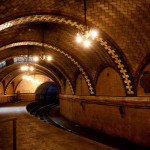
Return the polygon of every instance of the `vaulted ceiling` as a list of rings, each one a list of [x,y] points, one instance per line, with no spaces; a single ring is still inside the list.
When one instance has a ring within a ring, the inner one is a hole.
[[[99,31],[99,36],[92,44],[90,48],[86,48],[76,42],[75,38],[78,28],[82,28],[84,25],[84,0],[33,0],[35,1],[27,0],[12,0],[8,1],[2,0],[0,7],[0,61],[7,60],[14,57],[28,54],[28,48],[30,55],[34,56],[41,53],[42,39],[42,27],[44,24],[44,39],[45,45],[44,51],[52,56],[53,60],[50,64],[44,62],[38,65],[50,70],[49,74],[53,76],[52,72],[55,73],[55,80],[61,80],[62,76],[74,86],[75,82],[75,76],[78,72],[82,73],[89,87],[90,94],[94,94],[95,79],[100,69],[105,66],[110,66],[117,70],[128,87],[126,89],[127,94],[135,94],[134,87],[135,85],[134,78],[139,67],[143,60],[150,52],[150,25],[149,27],[150,20],[149,16],[150,4],[150,0],[86,0],[87,6],[87,23],[89,27],[96,27]],[[2,74],[7,74],[14,70],[19,64],[17,65],[12,65],[6,69],[1,70]],[[48,73],[40,67],[38,69],[46,73]]]

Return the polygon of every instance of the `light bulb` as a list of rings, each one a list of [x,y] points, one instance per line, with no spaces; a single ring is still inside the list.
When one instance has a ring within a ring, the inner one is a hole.
[[[96,30],[92,30],[91,33],[92,39],[94,40],[97,35],[97,31]]]
[[[77,34],[77,38],[76,39],[78,43],[81,43],[82,42],[82,38],[78,32]]]
[[[47,61],[51,61],[52,59],[52,57],[51,56],[47,56]]]
[[[31,71],[35,70],[34,69],[31,65],[30,70]]]
[[[77,37],[78,36],[81,34],[77,33]]]
[[[22,79],[25,79],[25,76],[23,76]]]
[[[22,65],[21,70],[24,71],[24,66],[23,67]]]
[[[37,56],[34,56],[33,59],[36,63],[39,59]]]
[[[22,66],[21,69],[23,71],[28,70],[28,66]]]
[[[89,40],[85,40],[84,42],[84,46],[87,47],[89,47],[91,44]]]
[[[81,43],[82,41],[82,37],[81,36],[77,36],[76,40],[77,40],[78,43]]]

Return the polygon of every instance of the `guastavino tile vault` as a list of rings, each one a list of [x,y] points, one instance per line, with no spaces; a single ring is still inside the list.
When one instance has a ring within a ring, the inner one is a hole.
[[[35,130],[37,130],[38,137],[43,136],[45,145],[39,149],[57,149],[76,149],[79,144],[78,149],[114,149],[119,147],[107,144],[97,140],[98,136],[95,139],[97,142],[85,138],[78,140],[74,133],[72,140],[65,138],[64,143],[76,141],[70,148],[61,146],[59,137],[63,134],[70,139],[71,134],[46,123],[38,121],[29,114],[36,115],[39,119],[44,120],[44,116],[49,117],[61,118],[58,122],[64,121],[71,125],[70,121],[80,127],[79,131],[86,129],[95,133],[100,133],[117,140],[121,139],[138,148],[144,147],[145,149],[150,147],[150,19],[149,15],[150,11],[150,0],[33,0],[15,0],[11,1],[1,0],[0,3],[0,106],[0,121],[14,117],[18,117],[16,122],[17,128],[16,136],[17,140],[16,149],[38,149],[38,143],[42,139],[31,138],[31,140],[27,140],[29,135],[24,137],[24,143],[20,142],[21,135],[26,134],[21,131],[21,126],[26,122],[26,130],[30,130],[33,121],[40,125],[40,129],[35,124]],[[3,121],[0,124],[1,139],[0,149],[10,149],[5,147],[8,139],[5,135],[13,127],[3,125]],[[52,128],[55,128],[53,133],[58,141],[55,145],[53,140],[47,141],[50,137]],[[49,123],[57,125],[49,118]],[[15,109],[4,109],[7,107],[15,107]],[[26,141],[31,143],[26,148]],[[22,119],[23,117],[27,119],[23,123]],[[57,130],[61,130],[61,135]],[[21,106],[24,110],[20,111]],[[40,112],[43,116],[39,117]],[[53,116],[59,114],[59,117]],[[80,140],[84,143],[82,146]],[[46,135],[43,134],[48,130]],[[2,132],[6,129],[6,133]]]

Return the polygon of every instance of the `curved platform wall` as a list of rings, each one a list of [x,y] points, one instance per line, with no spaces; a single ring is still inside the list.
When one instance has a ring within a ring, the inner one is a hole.
[[[76,81],[76,90],[75,95],[60,95],[60,111],[62,115],[66,117],[66,118],[79,124],[82,126],[90,128],[107,134],[113,136],[123,138],[134,143],[142,145],[149,146],[150,148],[150,137],[149,139],[150,131],[150,127],[149,123],[150,121],[149,117],[150,111],[150,97],[124,97],[126,96],[123,84],[121,79],[118,73],[113,68],[107,67],[101,71],[97,79],[96,92],[97,96],[89,96],[88,90],[86,84],[83,79],[82,75],[79,75]]]
[[[133,142],[137,144],[148,146],[150,147],[150,124],[149,126],[150,120],[150,97],[117,97],[95,96],[78,96],[60,95],[60,110],[61,114],[70,120],[75,122],[81,125],[82,126],[94,129],[100,131],[109,135],[117,137],[124,138],[129,141]]]

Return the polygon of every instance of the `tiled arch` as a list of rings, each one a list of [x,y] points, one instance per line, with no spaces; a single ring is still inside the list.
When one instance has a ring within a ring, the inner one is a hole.
[[[89,89],[91,95],[94,95],[94,89],[92,85],[92,83],[89,77],[84,68],[80,65],[78,61],[74,60],[76,59],[74,58],[69,54],[58,48],[49,44],[46,44],[45,42],[44,47],[45,47],[49,49],[51,49],[60,53],[66,57],[75,64],[80,71],[84,77]],[[8,48],[19,46],[29,45],[42,46],[42,43],[41,42],[29,41],[22,41],[24,42],[19,42],[6,45],[2,47],[0,47],[0,51],[1,51]],[[73,95],[74,93],[74,91],[70,81],[68,80],[67,80],[71,89],[72,93]]]
[[[135,95],[136,91],[135,84],[134,86],[134,81],[129,69],[124,60],[116,48],[112,48],[111,44],[105,40],[101,38],[96,38],[97,42],[99,42],[102,47],[103,45],[106,51],[110,56],[116,65],[120,73],[120,75],[122,79],[124,82],[125,89],[128,96],[133,95]],[[63,16],[53,15],[49,15],[43,14],[45,15],[33,15],[21,17],[4,23],[0,25],[0,31],[16,25],[23,24],[31,22],[52,22],[69,25],[79,29],[83,29],[84,31],[84,25],[77,20],[75,19]],[[62,51],[60,52],[63,54],[71,60],[71,61],[75,63],[82,73],[88,85],[91,96],[92,95],[94,94],[94,90],[91,82],[87,75],[87,74],[75,59],[70,56],[66,53]],[[55,50],[60,51],[59,49],[55,48],[54,48]],[[51,46],[50,48],[52,48]]]
[[[38,69],[39,73],[40,71],[41,73],[46,75],[50,77],[56,82],[57,82],[60,87],[63,87],[61,83],[62,82],[59,82],[58,78],[55,76],[57,75],[55,75],[46,68],[45,67],[46,71],[49,71],[47,73]],[[23,73],[21,73],[18,75],[16,75],[9,80],[4,90],[4,93],[5,95],[9,86],[15,78],[19,76],[21,74]],[[14,72],[10,72],[8,75],[12,74]],[[4,80],[5,76],[4,78],[0,81]],[[25,64],[23,63],[18,63],[21,64]],[[70,82],[68,78],[67,80]],[[17,70],[16,68],[15,72]],[[14,64],[16,64],[15,62]],[[7,65],[6,67],[8,67]],[[48,74],[49,72],[49,76]],[[31,62],[31,64],[32,64],[32,63]],[[42,65],[42,67],[43,67],[43,66]],[[7,77],[6,76],[6,78],[7,78]],[[70,86],[71,86],[71,85],[70,84]]]

